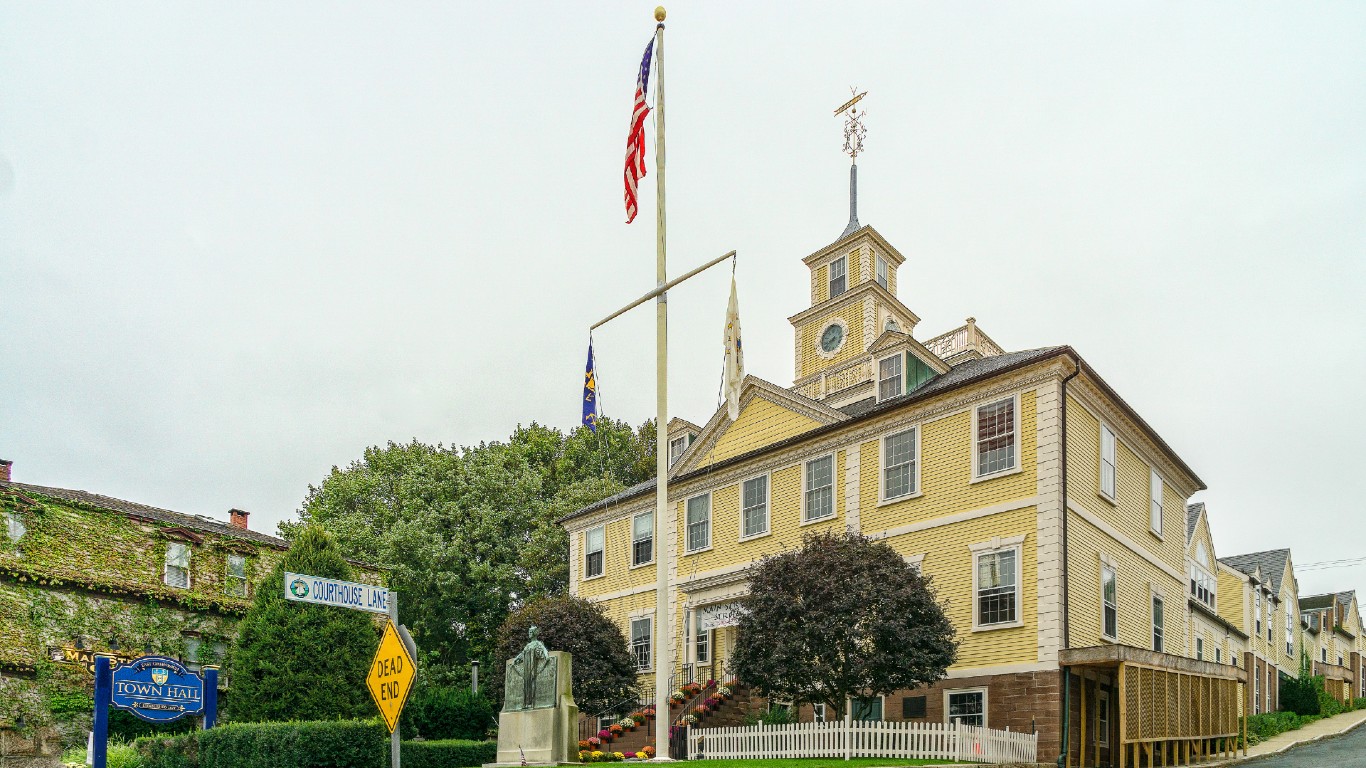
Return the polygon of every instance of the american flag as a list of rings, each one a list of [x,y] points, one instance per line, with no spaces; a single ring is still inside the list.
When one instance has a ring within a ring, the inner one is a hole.
[[[654,42],[653,36],[645,50],[638,74],[630,131],[627,144],[624,175],[625,193],[625,204],[628,224],[635,219],[638,208],[637,186],[639,179],[646,175],[646,168],[644,163],[645,141],[645,121],[650,111],[646,100],[648,81]]]

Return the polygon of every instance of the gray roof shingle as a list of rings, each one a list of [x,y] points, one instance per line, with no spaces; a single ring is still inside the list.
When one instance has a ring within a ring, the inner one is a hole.
[[[6,483],[0,482],[0,488],[10,488],[22,493],[28,493],[87,505],[179,526],[191,530],[252,541],[280,548],[287,548],[289,543],[280,538],[248,529],[243,529],[196,515],[181,513],[79,490],[64,489],[12,482]]]
[[[1192,538],[1201,513],[1205,511],[1205,506],[1203,502],[1196,502],[1187,506],[1186,511],[1186,538],[1189,543]]]
[[[866,398],[838,409],[854,418],[878,410],[892,408],[910,398],[919,398],[951,389],[961,383],[1019,364],[1046,357],[1064,348],[1055,346],[1014,352],[959,363],[945,373],[936,376],[910,392],[878,402],[875,398]]]
[[[1290,549],[1279,549],[1220,558],[1218,561],[1249,575],[1260,569],[1262,576],[1274,592],[1279,592],[1282,580],[1290,554]]]

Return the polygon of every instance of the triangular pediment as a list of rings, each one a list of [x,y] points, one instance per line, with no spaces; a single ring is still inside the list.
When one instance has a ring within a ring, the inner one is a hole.
[[[741,389],[739,417],[732,423],[724,403],[716,412],[698,437],[678,461],[671,474],[678,475],[766,447],[817,428],[848,420],[849,416],[824,404],[753,376],[746,376]]]
[[[870,346],[869,353],[876,359],[901,350],[907,351],[923,362],[939,374],[947,373],[951,367],[908,334],[901,332],[888,330],[883,332]]]

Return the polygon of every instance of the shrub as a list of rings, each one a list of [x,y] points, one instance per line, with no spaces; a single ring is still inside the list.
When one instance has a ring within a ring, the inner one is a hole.
[[[402,763],[405,768],[467,768],[495,762],[497,755],[497,742],[450,739],[434,741],[410,741],[402,743]]]
[[[1357,698],[1352,701],[1354,711],[1366,708],[1366,698]]]
[[[491,699],[463,688],[431,686],[419,688],[406,705],[399,725],[405,740],[419,735],[425,740],[465,740],[482,741],[495,721],[494,703]]]
[[[107,768],[144,768],[144,764],[136,749],[130,745],[116,744],[110,744],[106,752],[107,759],[106,764]]]
[[[1301,716],[1319,715],[1320,711],[1319,693],[1323,688],[1323,677],[1292,678],[1284,677],[1280,680],[1279,693],[1279,700],[1282,708]]]
[[[198,768],[198,731],[181,735],[165,736],[153,736],[140,738],[132,743],[141,757],[144,768]]]
[[[1331,717],[1341,713],[1343,710],[1343,703],[1336,698],[1330,695],[1321,688],[1318,692],[1318,696],[1320,708],[1320,714],[1324,717]]]
[[[364,720],[254,723],[235,723],[199,732],[199,759],[201,768],[375,768],[385,762],[388,752],[388,731],[378,720]]]
[[[352,570],[329,533],[312,526],[302,530],[284,558],[257,588],[252,604],[243,620],[229,662],[232,691],[225,707],[233,720],[240,722],[320,720],[371,716],[375,710],[369,694],[359,682],[365,679],[378,642],[378,633],[368,613],[285,600],[284,571],[352,581]]]
[[[779,706],[767,711],[752,711],[746,714],[744,724],[748,726],[757,725],[761,722],[766,725],[783,725],[798,722],[793,709],[783,706]]]

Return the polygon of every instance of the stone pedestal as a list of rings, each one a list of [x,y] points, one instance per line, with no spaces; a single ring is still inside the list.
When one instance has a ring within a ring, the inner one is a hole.
[[[565,652],[552,651],[547,654],[555,670],[553,705],[520,709],[506,709],[499,714],[499,724],[497,762],[488,766],[551,765],[563,763],[577,763],[577,736],[578,709],[573,700],[571,688],[571,655]],[[547,703],[543,698],[532,703]],[[517,678],[509,674],[509,681]],[[506,698],[510,703],[514,698],[510,696]]]

